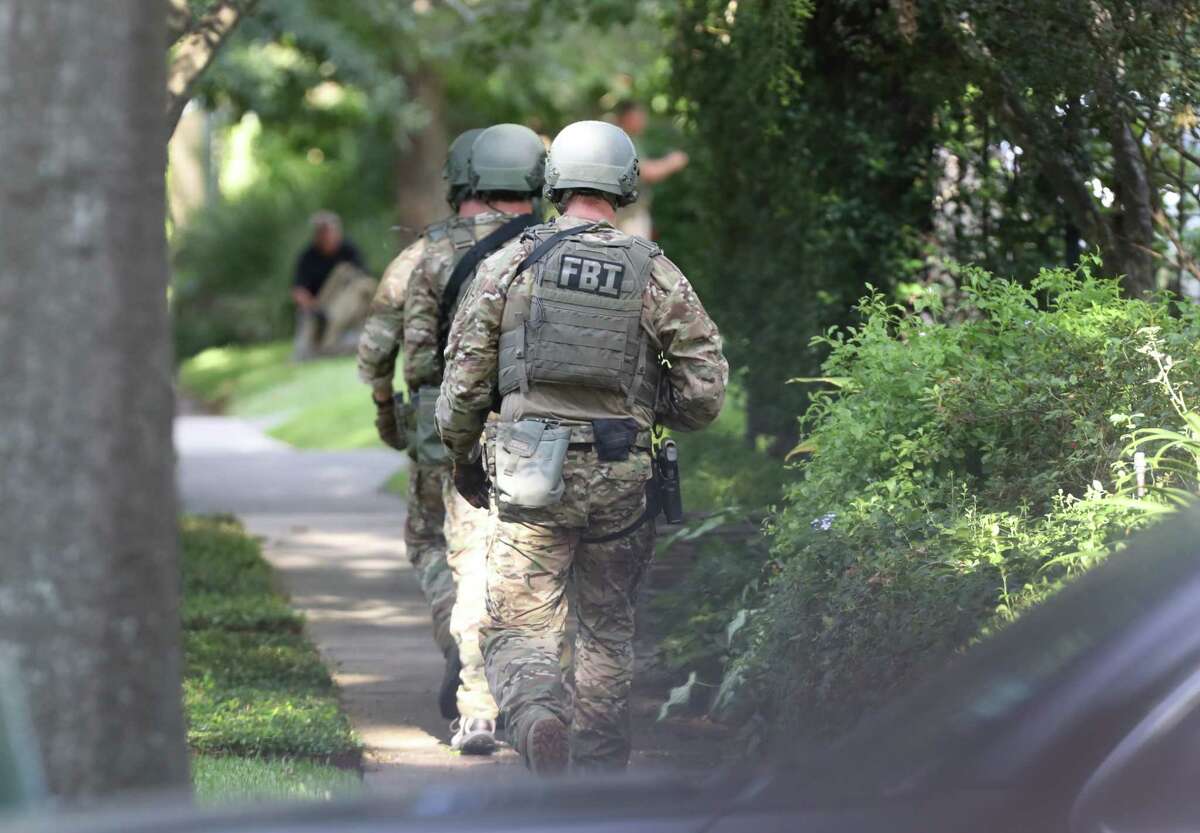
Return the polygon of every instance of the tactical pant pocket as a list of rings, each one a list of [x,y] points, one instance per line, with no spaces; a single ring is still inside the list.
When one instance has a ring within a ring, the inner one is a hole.
[[[522,420],[514,423],[503,423],[498,426],[495,447],[495,484],[499,503],[521,508],[539,508],[555,505],[561,501],[564,489],[563,470],[570,439],[570,428],[537,420]]]
[[[442,442],[438,431],[435,411],[438,396],[440,392],[438,387],[428,386],[419,389],[415,395],[416,422],[415,439],[415,452],[417,462],[425,464],[442,464],[449,461],[448,453]]]

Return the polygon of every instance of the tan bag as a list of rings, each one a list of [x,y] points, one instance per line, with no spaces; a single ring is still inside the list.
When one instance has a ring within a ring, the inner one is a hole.
[[[563,470],[570,441],[571,429],[566,426],[531,419],[510,423],[503,423],[498,426],[495,449],[496,479],[495,485],[499,503],[520,508],[539,508],[555,505],[561,501],[564,489]]]

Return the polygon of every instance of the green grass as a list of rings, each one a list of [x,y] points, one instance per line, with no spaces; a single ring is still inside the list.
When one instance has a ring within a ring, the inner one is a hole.
[[[383,490],[388,493],[402,496],[406,496],[408,491],[409,473],[409,469],[405,468],[399,470],[388,479],[383,486]]]
[[[227,413],[247,417],[280,417],[269,433],[274,437],[302,449],[345,449],[381,446],[375,432],[368,391],[357,379],[354,358],[331,358],[293,365],[290,343],[278,342],[270,344],[209,349],[184,362],[180,372],[181,385],[194,396],[222,407]],[[685,501],[688,512],[710,512],[733,505],[752,511],[763,510],[777,501],[787,474],[782,462],[747,444],[744,438],[746,422],[744,393],[735,380],[730,386],[725,407],[715,424],[701,432],[676,434],[680,448]],[[408,474],[400,470],[385,485],[386,492],[405,494]]]
[[[270,344],[211,348],[183,362],[180,369],[180,384],[189,394],[234,416],[278,418],[268,433],[272,436],[300,448],[325,449],[344,449],[381,446],[373,425],[374,411],[370,404],[368,388],[357,379],[354,357],[326,358],[298,364],[291,362],[291,343],[275,342]]]
[[[360,793],[363,784],[357,773],[328,765],[293,759],[272,759],[206,755],[193,755],[192,774],[195,794],[198,800],[207,803],[241,802],[257,800],[327,799]]]
[[[358,777],[328,764],[357,764],[361,747],[338,703],[336,688],[314,646],[302,634],[302,622],[273,587],[273,577],[256,540],[247,535],[235,519],[228,517],[186,517],[180,522],[183,557],[184,690],[189,746],[197,755],[194,781],[201,797],[279,797],[299,795],[323,795]],[[286,783],[294,774],[296,784]]]

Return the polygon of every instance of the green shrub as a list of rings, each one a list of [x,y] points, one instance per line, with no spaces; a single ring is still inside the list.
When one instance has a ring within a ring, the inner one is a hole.
[[[1197,379],[1200,328],[1194,308],[1120,297],[1118,282],[1094,277],[1086,264],[1078,272],[1044,271],[1028,287],[969,269],[962,275],[969,319],[959,324],[939,323],[935,306],[911,316],[876,293],[861,302],[862,324],[847,330],[832,330],[819,341],[831,351],[824,367],[827,385],[805,416],[797,480],[786,491],[783,507],[769,522],[773,579],[765,592],[743,606],[755,608],[726,675],[727,684],[741,683],[780,726],[812,735],[839,731],[959,648],[1053,592],[1065,579],[1095,562],[1148,517],[1127,502],[1103,499],[1124,476],[1123,451],[1137,426],[1172,426],[1182,421],[1145,347],[1153,339],[1177,359],[1174,370],[1185,383]]]
[[[320,207],[342,208],[348,237],[358,247],[369,270],[378,277],[404,241],[388,228],[390,200],[382,203],[366,199],[357,183],[344,172],[329,176],[304,176],[294,173],[264,180],[233,198],[215,201],[197,212],[172,240],[171,306],[177,355],[186,359],[209,347],[264,342],[292,336],[295,311],[290,294],[295,264],[310,235],[309,216]],[[348,206],[339,206],[339,195],[348,193],[365,199],[353,199]]]
[[[293,312],[289,291],[292,269],[308,235],[307,216],[317,205],[312,197],[287,188],[257,188],[235,200],[214,202],[196,214],[173,242],[171,306],[177,354],[185,358],[213,345],[264,341],[287,336],[291,332]]]

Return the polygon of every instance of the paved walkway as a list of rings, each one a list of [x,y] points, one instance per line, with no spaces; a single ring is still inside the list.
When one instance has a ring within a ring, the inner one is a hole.
[[[455,777],[526,778],[515,754],[507,750],[491,759],[456,756],[444,743],[449,733],[433,699],[442,674],[442,659],[431,638],[428,610],[403,551],[404,502],[380,491],[383,482],[406,463],[406,456],[387,450],[305,453],[269,438],[252,422],[225,417],[183,416],[176,423],[180,491],[185,511],[201,513],[226,512],[237,514],[253,534],[263,537],[266,557],[276,567],[295,606],[306,614],[310,633],[342,689],[345,708],[366,745],[366,781],[372,789],[387,790],[443,780],[453,770]]]

